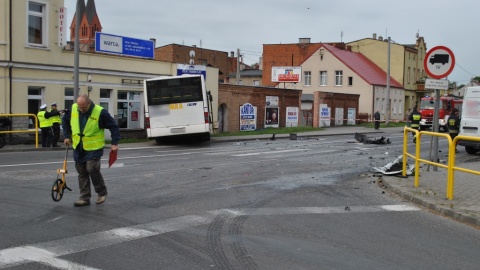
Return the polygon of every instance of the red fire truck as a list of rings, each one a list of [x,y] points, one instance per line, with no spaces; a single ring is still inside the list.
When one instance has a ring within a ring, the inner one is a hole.
[[[463,100],[459,97],[449,96],[440,96],[439,115],[439,130],[448,131],[447,121],[452,109],[457,108],[461,114]],[[419,111],[422,115],[422,119],[420,122],[420,130],[424,130],[432,127],[433,120],[434,116],[435,104],[435,97],[429,97],[427,96],[421,99]]]

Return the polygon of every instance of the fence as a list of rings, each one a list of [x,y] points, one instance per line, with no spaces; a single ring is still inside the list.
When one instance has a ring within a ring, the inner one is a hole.
[[[33,117],[35,120],[35,129],[33,130],[28,129],[26,130],[16,130],[0,131],[0,134],[5,134],[24,133],[35,133],[35,144],[37,149],[38,147],[38,120],[36,115],[34,114],[3,114],[0,116],[11,117]]]
[[[407,156],[415,160],[414,188],[419,187],[419,168],[420,162],[429,164],[447,169],[447,175],[446,198],[449,200],[453,200],[454,196],[454,176],[455,170],[480,175],[480,172],[455,166],[456,148],[456,143],[460,140],[468,140],[480,142],[480,137],[464,136],[459,135],[452,141],[451,137],[447,134],[425,131],[418,132],[418,130],[407,127],[404,128],[403,155],[402,174],[405,178],[407,170],[406,166],[407,164]],[[421,147],[421,139],[423,135],[429,135],[439,137],[444,137],[448,142],[448,161],[447,165],[420,158]],[[416,136],[415,155],[408,153],[408,132],[414,132]]]

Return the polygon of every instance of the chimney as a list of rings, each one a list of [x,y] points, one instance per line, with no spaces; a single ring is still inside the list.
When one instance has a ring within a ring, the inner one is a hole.
[[[381,36],[379,36],[378,39],[379,41],[383,41],[383,37]]]
[[[372,37],[374,40],[377,39],[377,34],[375,33],[373,33],[373,37]]]
[[[234,51],[231,51],[230,53],[230,57],[233,58],[234,58]]]
[[[306,44],[310,43],[311,39],[312,38],[299,38],[299,44]]]

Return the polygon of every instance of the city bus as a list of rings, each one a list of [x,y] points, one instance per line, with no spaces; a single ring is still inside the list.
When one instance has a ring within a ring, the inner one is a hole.
[[[183,75],[179,76],[166,76],[149,79],[144,80],[145,116],[145,123],[148,138],[154,139],[159,143],[167,139],[189,137],[196,137],[202,140],[206,141],[210,140],[211,126],[211,103],[212,99],[210,93],[206,91],[205,82],[203,75]]]

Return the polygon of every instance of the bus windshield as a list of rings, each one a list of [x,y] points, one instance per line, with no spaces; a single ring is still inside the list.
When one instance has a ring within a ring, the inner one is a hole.
[[[167,104],[191,102],[203,101],[202,89],[202,85],[201,78],[197,77],[185,77],[183,78],[177,78],[165,80],[155,80],[147,81],[146,90],[146,95],[149,107],[150,106]]]

